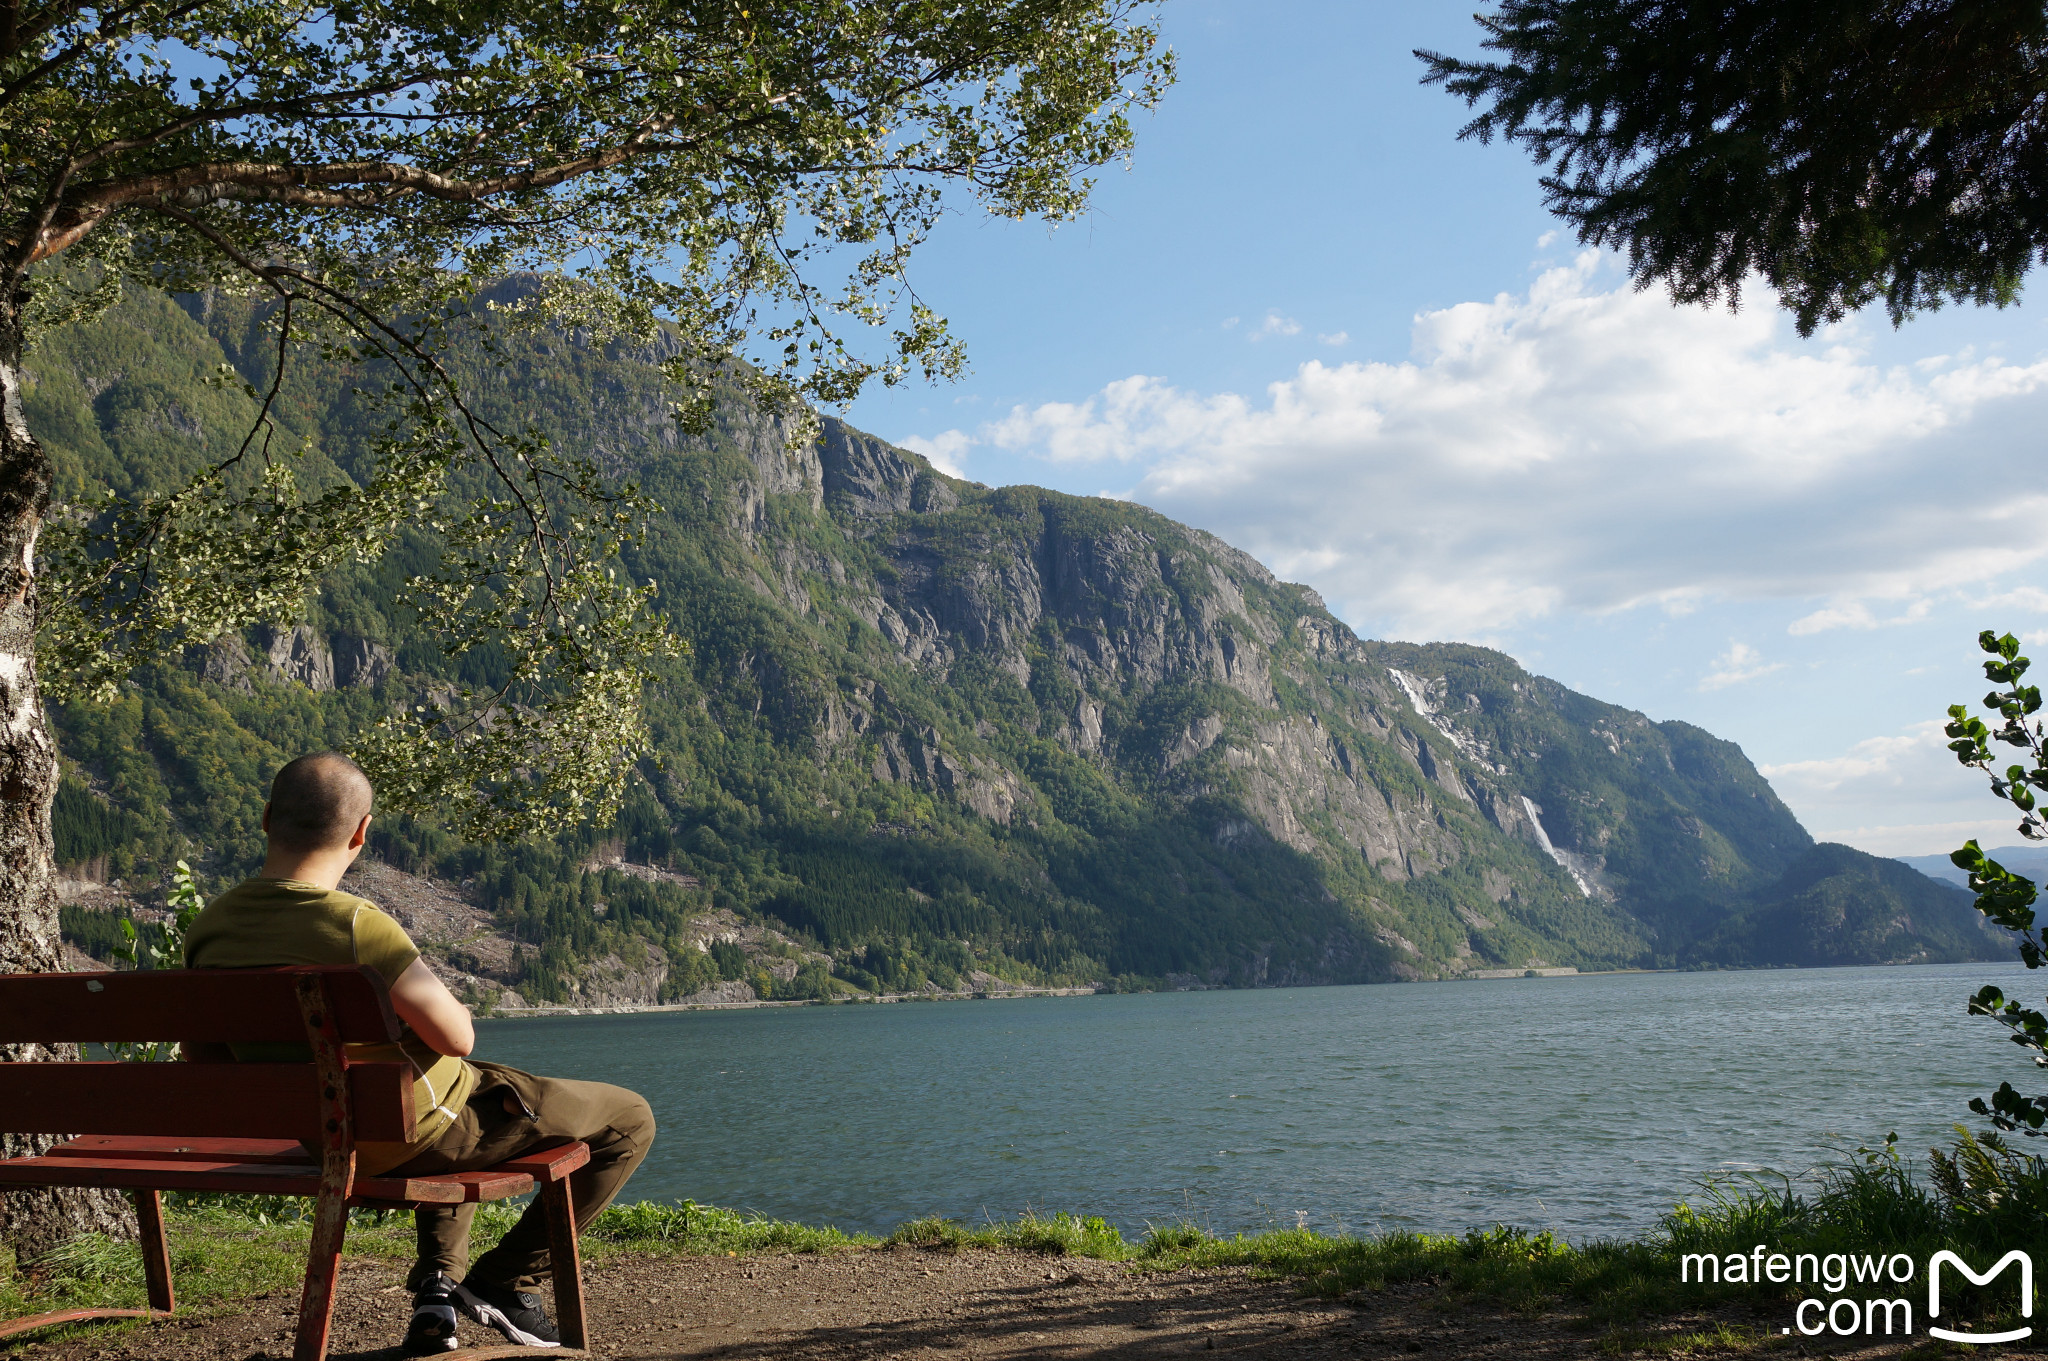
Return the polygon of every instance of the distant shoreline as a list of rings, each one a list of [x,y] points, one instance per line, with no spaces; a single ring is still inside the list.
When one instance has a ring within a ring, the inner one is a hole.
[[[801,999],[588,1006],[543,1006],[491,1011],[478,1019],[500,1020],[781,1008],[1082,997],[1112,994],[1116,990],[1099,986],[986,990],[971,992],[908,993]],[[1655,974],[1785,972],[1803,969],[1947,967],[1962,964],[2005,963],[2001,960],[1871,965],[1762,965],[1745,968],[1682,969],[1636,967],[1595,970],[1561,968],[1474,971],[1446,978],[1306,986],[1385,986],[1403,983],[1459,983],[1606,977]],[[1282,989],[1206,986],[1199,988],[1156,988],[1156,993],[1270,991]]]
[[[1111,991],[1098,985],[1051,988],[984,989],[972,992],[931,992],[800,999],[577,1006],[555,1005],[492,1011],[482,1019],[532,1019],[556,1017],[619,1015],[805,1007],[1076,997],[1102,995]],[[1432,982],[1499,981],[1533,978],[1588,977],[1621,974],[1676,972],[1671,970],[1637,968],[1587,971],[1567,967],[1530,970],[1499,970],[1477,971],[1449,979],[1419,980]],[[1256,991],[1223,987],[1206,987],[1199,989],[1157,989],[1161,992],[1190,991]]]
[[[1105,991],[1097,986],[987,990],[968,993],[906,993],[820,999],[815,998],[721,1002],[681,1002],[661,1004],[631,1004],[600,1006],[552,1006],[494,1010],[479,1019],[533,1019],[553,1017],[614,1015],[854,1005],[874,1005],[923,1002],[954,1002],[1055,997],[1094,996]]]
[[[984,989],[972,992],[905,993],[842,997],[722,1002],[689,1002],[587,1006],[549,1006],[494,1010],[482,1019],[528,1019],[548,1017],[615,1015],[852,1005],[862,1005],[1093,996],[1112,991],[1097,985],[1051,988]],[[1630,969],[1583,971],[1568,967],[1533,970],[1501,970],[1479,971],[1448,979],[1420,980],[1434,982],[1495,981],[1528,978],[1585,977],[1610,974],[1670,972],[1674,970]],[[1158,992],[1217,991],[1254,991],[1262,989],[1208,988],[1157,989]]]

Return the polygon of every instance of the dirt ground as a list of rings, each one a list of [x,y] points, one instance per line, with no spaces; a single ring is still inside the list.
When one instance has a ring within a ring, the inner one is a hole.
[[[713,1258],[616,1257],[588,1271],[595,1355],[618,1361],[680,1361],[684,1358],[844,1361],[1043,1361],[1076,1357],[1151,1358],[1214,1351],[1275,1358],[1346,1357],[1490,1361],[1673,1354],[1669,1334],[1711,1326],[1713,1319],[1661,1325],[1622,1345],[1564,1315],[1527,1319],[1466,1302],[1452,1304],[1431,1288],[1393,1289],[1342,1301],[1302,1300],[1288,1282],[1256,1281],[1239,1271],[1139,1272],[1104,1262],[991,1252],[946,1253],[899,1247],[816,1256]],[[105,1329],[0,1354],[44,1361],[278,1361],[288,1357],[295,1299],[272,1295],[235,1314]],[[386,1361],[394,1356],[409,1304],[397,1271],[385,1262],[354,1262],[345,1272],[332,1349],[333,1361]],[[1794,1335],[1739,1354],[1715,1349],[1681,1350],[1677,1355],[1827,1356],[1866,1361],[1903,1356],[1909,1343],[1824,1348]],[[500,1342],[489,1330],[465,1324],[465,1348]],[[1915,1356],[1966,1355],[1967,1348],[1923,1345]],[[1991,1353],[2006,1358],[2048,1354],[2003,1347]],[[1776,1319],[1729,1319],[1725,1322],[1775,1327]]]

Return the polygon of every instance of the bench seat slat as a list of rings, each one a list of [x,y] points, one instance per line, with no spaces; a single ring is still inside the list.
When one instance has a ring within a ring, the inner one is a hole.
[[[295,1140],[271,1139],[85,1135],[50,1148],[41,1156],[53,1158],[106,1158],[176,1162],[207,1161],[308,1166],[314,1161],[305,1146]],[[525,1175],[537,1182],[560,1180],[589,1163],[589,1146],[576,1142],[536,1151],[501,1163],[489,1171]]]
[[[270,1163],[303,1165],[313,1161],[313,1154],[297,1139],[272,1139],[128,1135],[84,1135],[48,1149],[43,1156],[84,1158],[103,1157],[173,1161],[214,1160],[257,1164]]]
[[[220,1160],[60,1157],[44,1156],[0,1161],[0,1185],[70,1186],[314,1196],[320,1188],[320,1169],[312,1164],[254,1164]],[[534,1191],[537,1181],[526,1173],[495,1169],[420,1177],[369,1177],[356,1180],[353,1201],[417,1204],[453,1204],[504,1199]]]
[[[318,1073],[312,1064],[86,1063],[0,1063],[0,1131],[19,1133],[149,1135],[171,1128],[207,1137],[291,1137],[318,1140],[320,1128]],[[411,1069],[403,1063],[350,1064],[348,1076],[356,1139],[409,1143],[415,1136]]]
[[[448,1197],[452,1202],[497,1200],[528,1193],[535,1189],[535,1180],[527,1174],[506,1172],[500,1169],[438,1174],[428,1177],[359,1179],[355,1185],[355,1198],[366,1200],[414,1200],[426,1198],[414,1193],[416,1188],[432,1187],[437,1198],[445,1188],[457,1188],[461,1194]]]
[[[166,1161],[154,1159],[95,1158],[57,1158],[44,1156],[0,1161],[0,1185],[58,1185],[169,1190],[213,1191],[312,1196],[319,1191],[320,1169],[313,1165],[246,1164],[219,1160]]]
[[[310,973],[323,977],[343,1042],[382,1042],[396,1039],[401,1032],[380,979],[366,967],[322,967],[0,975],[0,1043],[38,1044],[179,1041],[222,1043],[303,1042],[306,1031],[295,990],[297,977]]]
[[[531,1176],[538,1182],[549,1182],[562,1179],[587,1165],[590,1159],[590,1148],[585,1142],[575,1142],[526,1154],[499,1164],[495,1170],[520,1172]]]

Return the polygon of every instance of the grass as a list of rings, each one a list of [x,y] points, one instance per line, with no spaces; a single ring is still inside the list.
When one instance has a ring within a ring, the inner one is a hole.
[[[296,1291],[304,1270],[308,1230],[294,1225],[258,1225],[252,1220],[230,1221],[225,1215],[176,1215],[171,1218],[170,1245],[172,1268],[182,1310],[211,1311],[264,1293]],[[10,1258],[0,1254],[0,1319],[76,1307],[142,1308],[145,1304],[141,1251],[132,1243],[110,1241],[101,1235],[85,1235],[44,1256],[28,1271],[16,1270]]]
[[[1843,1280],[1840,1292],[1794,1283],[1719,1284],[1681,1281],[1680,1261],[1689,1254],[1748,1256],[1759,1243],[1786,1255],[1905,1253],[1922,1269],[1935,1250],[1952,1249],[1983,1267],[2016,1246],[2048,1262],[2048,1160],[2020,1153],[1991,1135],[1980,1139],[1959,1128],[1951,1149],[1934,1151],[1925,1181],[1910,1174],[1892,1141],[1833,1159],[1802,1182],[1743,1177],[1708,1182],[1694,1201],[1680,1204],[1645,1239],[1569,1244],[1551,1234],[1502,1225],[1457,1236],[1400,1232],[1364,1237],[1292,1229],[1218,1238],[1191,1224],[1156,1227],[1134,1243],[1101,1219],[1038,1215],[975,1227],[929,1218],[903,1225],[885,1242],[946,1250],[989,1248],[1081,1255],[1157,1268],[1234,1267],[1297,1281],[1305,1294],[1333,1298],[1418,1282],[1434,1286],[1451,1299],[1476,1299],[1531,1317],[1565,1305],[1591,1327],[1607,1329],[1602,1348],[1618,1353],[1752,1350],[1776,1344],[1783,1334],[1722,1322],[1700,1330],[1645,1334],[1635,1325],[1739,1305],[1785,1315],[1806,1296],[1894,1296],[1924,1291],[1924,1277],[1911,1286]],[[2001,1329],[2018,1321],[2011,1295],[1951,1296],[1945,1314]]]
[[[915,1219],[882,1239],[699,1205],[642,1202],[607,1208],[585,1236],[592,1261],[619,1253],[735,1256],[900,1248],[953,1252],[975,1249],[1086,1257],[1127,1264],[1135,1270],[1232,1267],[1295,1281],[1304,1294],[1334,1298],[1422,1283],[1437,1289],[1448,1308],[1473,1300],[1530,1318],[1563,1308],[1601,1335],[1597,1347],[1610,1356],[1754,1351],[1779,1345],[1777,1330],[1702,1318],[1742,1306],[1786,1317],[1814,1285],[1682,1282],[1678,1265],[1685,1254],[1748,1255],[1758,1243],[1782,1253],[1906,1253],[1920,1264],[1944,1246],[1983,1266],[2014,1246],[2048,1262],[2048,1161],[1961,1132],[1951,1150],[1934,1153],[1926,1181],[1910,1175],[1891,1144],[1835,1160],[1802,1182],[1749,1178],[1711,1182],[1642,1240],[1572,1243],[1503,1225],[1458,1236],[1398,1232],[1372,1236],[1326,1235],[1302,1227],[1220,1237],[1187,1223],[1153,1227],[1134,1241],[1100,1217],[1038,1213],[972,1226],[941,1218]],[[248,1197],[170,1197],[172,1257],[183,1309],[229,1308],[255,1294],[297,1292],[307,1243],[309,1200]],[[42,1259],[26,1274],[0,1257],[0,1318],[75,1306],[139,1307],[143,1299],[140,1255],[135,1246],[89,1235]],[[414,1246],[407,1218],[359,1212],[350,1230],[350,1254],[405,1262]],[[473,1236],[480,1251],[508,1229],[523,1207],[503,1202],[480,1207]],[[1841,1293],[1859,1297],[1924,1291],[1918,1279],[1912,1285],[1845,1283]],[[1999,1327],[2016,1311],[2009,1295],[1974,1320]],[[1967,1299],[1956,1299],[1943,1313],[1969,1319]]]
[[[1128,1261],[1137,1255],[1118,1229],[1099,1217],[1082,1217],[1063,1212],[1047,1216],[1028,1212],[1013,1221],[993,1221],[971,1229],[951,1220],[933,1217],[916,1220],[903,1225],[882,1242],[886,1246],[912,1246],[957,1251],[969,1248],[1024,1251],[1055,1255],[1074,1255],[1113,1261]]]
[[[1612,1329],[1598,1340],[1597,1351],[1606,1356],[1657,1356],[1680,1357],[1704,1353],[1713,1354],[1754,1351],[1772,1344],[1773,1338],[1763,1329],[1720,1322],[1704,1328],[1681,1328],[1660,1334],[1634,1329]]]
[[[310,1236],[310,1200],[290,1197],[172,1195],[166,1197],[167,1228],[180,1313],[206,1314],[264,1294],[295,1295],[300,1288]],[[823,1252],[876,1244],[877,1239],[687,1203],[672,1206],[643,1202],[607,1208],[584,1236],[586,1255],[592,1262],[620,1252],[670,1252],[734,1256],[764,1253]],[[146,1304],[141,1254],[137,1245],[92,1234],[75,1239],[23,1270],[0,1252],[0,1320],[76,1307],[141,1308]],[[357,1211],[353,1215],[346,1249],[351,1256],[409,1262],[415,1246],[409,1216]],[[481,1205],[472,1230],[473,1250],[483,1252],[508,1230],[525,1207],[515,1201]]]
[[[1304,1293],[1333,1298],[1413,1282],[1431,1282],[1456,1292],[1484,1295],[1512,1308],[1534,1313],[1560,1297],[1599,1305],[1597,1316],[1633,1317],[1671,1302],[1656,1288],[1667,1275],[1665,1257],[1651,1244],[1598,1243],[1576,1250],[1547,1232],[1532,1234],[1505,1225],[1456,1237],[1400,1232],[1369,1237],[1322,1234],[1302,1227],[1218,1238],[1189,1223],[1155,1227],[1134,1243],[1100,1218],[1029,1215],[972,1228],[944,1219],[923,1219],[903,1225],[883,1242],[953,1251],[971,1248],[1016,1250],[1090,1257],[1154,1269],[1250,1267],[1258,1275],[1299,1280]]]
[[[597,1259],[609,1251],[664,1251],[703,1255],[818,1253],[876,1245],[875,1237],[753,1216],[687,1201],[676,1204],[645,1202],[610,1207],[601,1213],[585,1237]]]

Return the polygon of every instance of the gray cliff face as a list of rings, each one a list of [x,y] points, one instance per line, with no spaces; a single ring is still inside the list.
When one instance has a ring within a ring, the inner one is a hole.
[[[1210,752],[1264,835],[1306,854],[1335,841],[1381,873],[1403,878],[1442,869],[1456,854],[1436,809],[1439,800],[1473,801],[1454,764],[1386,712],[1401,703],[1398,688],[1353,654],[1348,685],[1334,694],[1352,731],[1348,743],[1312,716],[1274,713],[1276,656],[1299,648],[1298,634],[1284,620],[1314,593],[1278,582],[1258,563],[1213,539],[1131,507],[1121,523],[1097,527],[1085,502],[998,493],[998,526],[965,533],[944,514],[894,524],[874,532],[892,570],[873,618],[909,662],[940,677],[961,657],[987,658],[1026,685],[1051,670],[1055,683],[1078,693],[1070,721],[1048,733],[1080,755],[1111,756],[1118,745],[1102,721],[1125,698],[1169,686],[1214,685],[1240,697],[1242,716],[1234,725],[1216,711],[1193,717],[1166,741],[1157,759],[1160,774],[1171,774]],[[873,440],[827,439],[821,451],[829,483],[870,485],[876,468],[893,468],[896,485],[869,493],[851,513],[866,521],[908,503],[910,483],[933,476],[899,452],[892,466],[873,453]],[[1428,782],[1413,791],[1384,789],[1353,754],[1361,742],[1387,743]],[[1322,652],[1357,644],[1343,626],[1324,616],[1299,620]],[[837,468],[841,454],[859,457],[852,475]],[[1286,596],[1282,613],[1265,597]]]
[[[1577,897],[1570,875],[1543,853],[1501,775],[1417,709],[1402,684],[1308,589],[1279,582],[1247,554],[1142,509],[1018,487],[992,491],[942,477],[916,456],[826,419],[816,441],[784,462],[818,470],[826,516],[867,551],[826,558],[745,528],[752,573],[786,608],[813,621],[841,611],[920,682],[949,685],[966,675],[996,673],[1038,698],[1037,734],[1116,778],[1136,778],[1181,804],[1228,804],[1207,835],[1221,849],[1268,842],[1339,866],[1359,883],[1413,884],[1468,860],[1475,840],[1508,844],[1507,865],[1488,865],[1477,902],[1493,907],[1517,893]],[[823,760],[853,759],[867,777],[948,797],[1000,827],[1044,816],[1029,773],[985,731],[909,719],[884,681],[853,680],[824,697],[813,732]],[[1361,976],[1424,976],[1490,962],[1461,934],[1499,926],[1475,908],[1438,959],[1425,959],[1403,931],[1404,911],[1385,894],[1359,893],[1357,911],[1306,958],[1243,963],[1235,981],[1306,982]],[[767,498],[778,494],[813,508],[808,473],[777,484],[750,453],[758,477],[732,493],[746,526],[771,524]],[[1165,695],[1184,701],[1168,721],[1145,710]]]
[[[246,693],[253,692],[252,677],[259,675],[272,683],[302,685],[319,693],[350,686],[374,687],[395,671],[394,653],[385,645],[346,634],[326,635],[308,623],[281,628],[260,626],[252,631],[259,644],[254,654],[244,636],[229,634],[195,651],[194,662],[202,679]]]
[[[826,494],[835,512],[863,518],[879,518],[906,512],[950,511],[959,500],[947,483],[917,456],[858,431],[836,419],[825,418],[818,453],[823,468]]]
[[[336,681],[341,686],[375,687],[395,670],[395,660],[389,647],[364,639],[344,635],[335,637],[333,649]]]
[[[265,650],[268,671],[274,680],[298,682],[315,691],[333,690],[335,681],[333,656],[324,639],[307,624],[299,624],[286,629],[258,630],[269,635]]]
[[[1184,546],[1162,520],[1154,534],[1141,525],[1117,525],[1098,535],[1072,523],[1061,503],[1025,506],[1018,496],[996,528],[966,532],[944,515],[893,526],[876,537],[892,571],[879,597],[888,614],[905,621],[905,654],[939,668],[968,653],[984,656],[1026,681],[1034,664],[1027,654],[1035,632],[1043,631],[1044,663],[1055,666],[1083,692],[1155,687],[1167,682],[1212,681],[1239,691],[1256,704],[1270,703],[1272,692],[1267,653],[1280,632],[1264,614],[1247,606],[1241,590],[1217,562]]]
[[[1811,840],[1734,745],[1578,695],[1483,648],[1361,641],[1307,588],[1279,581],[1245,553],[1139,507],[1017,486],[993,490],[940,475],[921,458],[827,417],[812,436],[766,425],[750,439],[724,515],[742,552],[726,572],[822,636],[847,638],[870,663],[820,684],[802,712],[822,767],[946,799],[997,828],[1039,828],[1059,808],[1029,743],[1046,742],[1189,826],[1226,857],[1263,845],[1312,865],[1332,923],[1322,932],[1186,974],[1187,985],[1292,983],[1674,961],[1811,846]],[[763,694],[794,693],[793,665],[756,652],[741,661]],[[980,696],[984,717],[968,720],[931,703],[932,687]],[[987,713],[1022,714],[1023,732]]]

